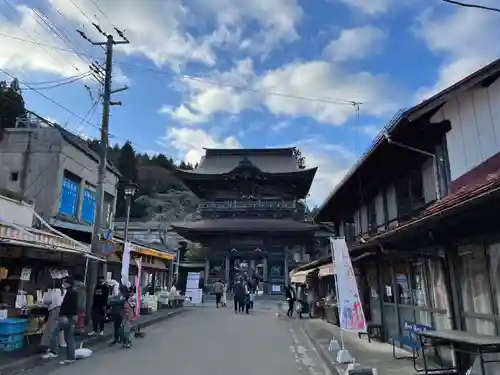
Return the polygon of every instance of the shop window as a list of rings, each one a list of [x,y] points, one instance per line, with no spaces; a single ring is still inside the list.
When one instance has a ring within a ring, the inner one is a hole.
[[[427,305],[425,268],[425,264],[422,262],[417,263],[411,263],[409,269],[410,267],[411,291],[411,304],[424,307]]]
[[[383,290],[383,296],[384,302],[389,303],[394,303],[394,295],[391,271],[389,267],[383,267],[381,270],[381,274]]]
[[[409,271],[407,263],[398,263],[394,264],[395,285],[396,289],[395,293],[399,304],[410,305],[411,303],[411,295],[409,281]]]
[[[489,271],[493,292],[493,299],[495,306],[495,311],[497,315],[500,315],[500,243],[496,243],[488,246],[487,250],[487,254],[489,267]]]
[[[429,287],[430,285],[429,294],[429,298],[432,308],[439,309],[448,310],[449,307],[448,302],[448,293],[446,285],[445,276],[444,270],[441,262],[437,261],[429,261],[428,265]]]
[[[490,300],[488,280],[486,269],[486,263],[483,249],[479,246],[469,246],[465,247],[461,247],[459,253],[459,272],[460,276],[459,281],[461,297],[464,309],[466,313],[487,314],[491,314],[492,310]]]

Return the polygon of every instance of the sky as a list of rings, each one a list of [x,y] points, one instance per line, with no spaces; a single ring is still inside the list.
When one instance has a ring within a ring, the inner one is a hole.
[[[103,87],[88,73],[90,63],[104,64],[104,50],[83,39],[77,30],[82,31],[91,41],[100,42],[106,40],[92,24],[120,39],[113,27],[123,30],[130,43],[115,46],[113,57],[113,89],[130,88],[113,95],[112,100],[123,104],[111,108],[110,143],[121,143],[129,139],[137,152],[162,153],[196,164],[203,154],[203,147],[250,148],[296,146],[303,152],[308,167],[319,166],[308,202],[309,206],[320,204],[369,146],[378,132],[399,109],[410,107],[500,57],[500,13],[456,6],[437,0],[12,0],[0,0],[0,79],[19,78],[27,108],[85,137],[98,137],[102,110],[98,99]],[[471,3],[494,6],[499,0],[470,0]]]

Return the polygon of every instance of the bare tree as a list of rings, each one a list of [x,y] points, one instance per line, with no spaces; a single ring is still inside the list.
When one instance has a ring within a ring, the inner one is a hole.
[[[454,0],[442,0],[440,1],[444,2],[460,6],[470,8],[474,8],[478,9],[487,10],[491,11],[500,12],[500,8],[495,8],[477,4],[474,4],[466,3]]]

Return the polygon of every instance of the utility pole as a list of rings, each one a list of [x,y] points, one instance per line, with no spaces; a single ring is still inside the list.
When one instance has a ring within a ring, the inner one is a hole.
[[[98,180],[96,192],[96,207],[95,211],[93,232],[91,246],[91,253],[100,254],[101,228],[103,211],[104,195],[104,186],[106,178],[107,156],[109,136],[109,121],[110,107],[113,105],[121,105],[121,102],[111,102],[111,94],[128,89],[127,87],[112,91],[112,75],[113,49],[115,45],[122,44],[127,44],[130,42],[119,29],[115,28],[116,33],[122,38],[116,42],[112,34],[107,34],[101,29],[99,25],[92,23],[93,26],[106,38],[106,42],[94,42],[82,31],[76,30],[82,37],[93,45],[104,47],[106,57],[104,77],[103,106],[100,147],[100,161],[98,171]],[[98,271],[98,263],[94,260],[89,260],[88,264],[86,289],[87,295],[86,317],[90,316],[93,300],[93,292],[97,281]],[[103,275],[106,276],[106,267],[103,267]],[[89,66],[91,70],[97,68],[93,65]]]

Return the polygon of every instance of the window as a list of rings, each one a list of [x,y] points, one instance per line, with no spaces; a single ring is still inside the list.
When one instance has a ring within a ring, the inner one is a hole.
[[[400,180],[395,186],[398,209],[398,216],[403,216],[411,214],[415,211],[422,208],[425,204],[425,200],[424,193],[422,173],[420,169],[413,172],[408,176]]]
[[[75,176],[66,171],[65,170],[61,191],[61,196],[59,212],[68,215],[75,217],[77,216],[78,205],[79,201],[80,185],[80,180]]]
[[[486,266],[483,249],[475,246],[465,246],[460,248],[459,259],[459,274],[462,276],[459,278],[463,307],[466,312],[481,314],[491,314],[491,309],[487,273],[485,272]]]
[[[411,287],[411,302],[413,305],[426,307],[427,302],[426,292],[425,265],[422,261],[418,263],[411,263],[409,269],[410,267]]]
[[[369,233],[375,233],[377,230],[377,221],[376,208],[376,204],[375,199],[368,204],[367,209],[368,230]]]
[[[10,175],[10,179],[13,183],[14,182],[18,181],[19,173],[17,172],[11,172]]]
[[[94,187],[86,183],[84,189],[82,205],[81,220],[85,222],[90,224],[94,223],[96,203],[96,192]]]
[[[495,311],[498,316],[500,312],[500,243],[496,243],[488,246],[487,253],[489,268],[490,277],[493,291],[493,298],[495,306]]]

